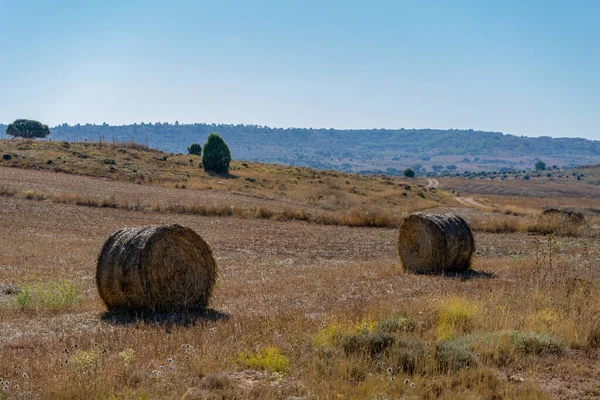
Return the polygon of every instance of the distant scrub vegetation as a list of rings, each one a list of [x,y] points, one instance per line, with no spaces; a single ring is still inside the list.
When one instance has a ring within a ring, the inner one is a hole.
[[[466,159],[463,163],[476,163],[483,169],[486,163],[506,163],[505,157],[554,158],[567,165],[575,159],[600,162],[600,142],[577,138],[522,137],[494,132],[467,130],[403,129],[342,130],[303,128],[272,128],[259,125],[208,124],[181,124],[177,123],[143,123],[120,126],[84,124],[71,125],[63,124],[51,128],[53,140],[122,142],[133,141],[146,144],[164,151],[184,153],[188,144],[217,131],[230,146],[237,158],[254,161],[279,163],[325,169],[337,169],[343,171],[386,173],[385,167],[380,167],[380,159],[384,161],[400,175],[404,169],[419,159],[428,163],[436,156],[458,155]],[[444,168],[452,172],[457,165],[450,164]],[[0,125],[0,130],[4,131],[6,125]],[[473,155],[489,157],[482,159]]]

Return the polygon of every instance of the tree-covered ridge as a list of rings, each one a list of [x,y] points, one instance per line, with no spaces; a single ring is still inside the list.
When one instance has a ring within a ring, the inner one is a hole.
[[[452,129],[448,130],[428,129],[397,129],[343,130],[303,128],[272,128],[258,125],[153,123],[142,123],[120,126],[84,124],[72,125],[62,124],[51,129],[53,140],[126,141],[133,140],[168,152],[185,153],[191,143],[204,141],[211,132],[216,132],[228,143],[233,158],[354,171],[395,169],[402,170],[418,162],[431,170],[432,164],[457,164],[446,160],[452,156],[459,156],[467,162],[473,162],[468,158],[479,157],[482,169],[488,164],[490,168],[515,165],[515,158],[538,158],[563,165],[577,165],[600,162],[600,142],[578,138],[525,137],[493,132]],[[459,170],[465,168],[458,164]]]

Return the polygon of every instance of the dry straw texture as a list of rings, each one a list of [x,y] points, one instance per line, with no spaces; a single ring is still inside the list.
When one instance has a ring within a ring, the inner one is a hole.
[[[464,219],[453,214],[427,214],[415,213],[404,219],[399,227],[398,246],[398,254],[405,270],[409,272],[426,274],[435,273],[442,273],[446,271],[464,271],[470,268],[471,260],[475,247],[472,231]]]
[[[559,223],[585,224],[585,219],[584,215],[580,212],[564,209],[566,210],[561,210],[554,208],[548,208],[543,211],[540,216],[540,219],[545,220],[553,220]]]
[[[554,208],[550,208],[544,210],[539,216],[535,224],[528,229],[531,232],[545,234],[557,234],[563,236],[578,236],[585,233],[587,225],[584,215],[582,213],[570,210],[562,210]]]
[[[120,229],[110,236],[104,245],[98,259],[96,279],[99,294],[110,311],[173,311],[205,307],[208,303],[217,274],[217,266],[210,247],[200,236],[190,229],[176,224],[170,225]]]

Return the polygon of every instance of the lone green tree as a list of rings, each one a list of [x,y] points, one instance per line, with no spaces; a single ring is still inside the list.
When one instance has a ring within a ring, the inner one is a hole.
[[[200,144],[196,143],[192,143],[187,149],[189,154],[196,155],[201,155],[202,151],[202,147]]]
[[[546,169],[546,165],[543,161],[539,160],[534,164],[535,171],[542,171]]]
[[[206,172],[213,172],[219,174],[224,174],[228,173],[231,160],[230,150],[224,140],[216,133],[211,133],[208,137],[207,142],[204,144],[202,152],[202,164]]]
[[[414,178],[415,176],[415,172],[414,170],[410,168],[406,168],[403,172],[404,177],[410,178]]]
[[[7,126],[6,130],[6,134],[13,137],[32,138],[44,138],[50,135],[50,130],[48,126],[38,121],[33,120],[21,119],[17,119],[12,123]]]

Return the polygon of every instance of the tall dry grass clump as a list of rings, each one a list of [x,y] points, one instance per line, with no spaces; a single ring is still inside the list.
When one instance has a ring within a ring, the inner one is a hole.
[[[541,217],[549,219],[554,219],[563,220],[572,223],[577,223],[581,224],[585,223],[585,219],[584,215],[580,212],[575,211],[566,209],[562,210],[557,209],[553,208],[548,208],[541,212]]]
[[[217,266],[210,247],[202,238],[191,229],[175,224],[170,225],[120,229],[110,236],[104,245],[98,259],[97,266],[96,281],[99,294],[110,311],[172,311],[205,307],[208,303],[217,274]]]
[[[535,224],[529,227],[529,231],[534,233],[549,234],[557,234],[563,236],[579,236],[584,233],[585,228],[587,225],[585,218],[583,214],[572,210],[564,209],[549,208],[544,210],[539,216]]]
[[[397,246],[400,259],[405,270],[409,272],[426,274],[431,273],[442,273],[446,271],[464,271],[470,268],[472,256],[475,250],[474,238],[471,229],[464,219],[453,214],[429,214],[415,213],[404,219],[400,225]]]

